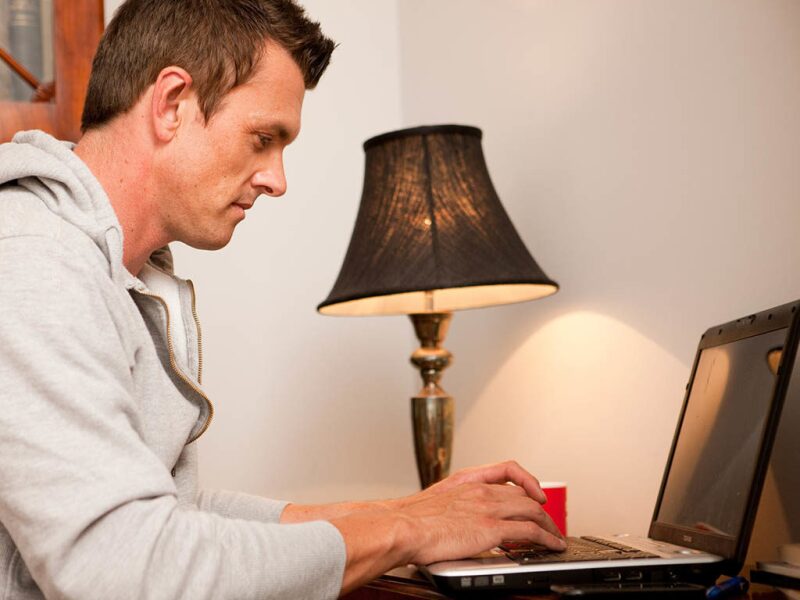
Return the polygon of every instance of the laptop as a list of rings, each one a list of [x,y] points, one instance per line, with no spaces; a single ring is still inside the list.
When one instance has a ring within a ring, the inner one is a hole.
[[[612,582],[621,584],[687,582],[711,585],[721,574],[736,575],[743,565],[783,403],[797,352],[800,318],[800,300],[707,329],[701,337],[647,537],[623,534],[569,538],[567,551],[558,553],[524,543],[508,543],[470,559],[435,563],[421,568],[424,574],[445,592],[454,593],[500,590],[546,589],[555,584],[586,584]]]

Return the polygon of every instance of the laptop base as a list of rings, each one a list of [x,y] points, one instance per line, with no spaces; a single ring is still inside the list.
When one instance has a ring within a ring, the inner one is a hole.
[[[721,574],[720,563],[710,564],[666,565],[661,569],[651,567],[645,570],[635,565],[605,569],[573,569],[562,571],[511,573],[500,575],[480,575],[457,577],[445,577],[432,575],[424,568],[420,568],[426,577],[441,590],[463,597],[473,592],[485,593],[490,590],[503,591],[549,591],[551,585],[566,584],[578,585],[583,584],[616,583],[665,583],[676,582],[700,584],[707,587],[713,585]]]

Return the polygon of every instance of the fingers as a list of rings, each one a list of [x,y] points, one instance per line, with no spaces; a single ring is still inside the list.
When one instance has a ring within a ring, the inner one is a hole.
[[[552,519],[549,514],[542,509],[541,512],[541,518],[536,521],[542,528],[560,540],[564,539],[563,535],[558,527]]]
[[[462,497],[470,503],[472,511],[494,520],[499,526],[503,526],[506,522],[522,523],[527,522],[535,524],[536,528],[547,534],[544,538],[548,540],[547,547],[559,550],[563,549],[564,545],[553,541],[563,539],[562,534],[550,516],[538,502],[532,499],[519,487],[503,485],[467,484],[459,488],[466,495]]]
[[[538,480],[533,475],[523,468],[515,461],[509,461],[500,464],[505,467],[507,480],[523,488],[529,496],[541,504],[546,503],[547,499],[542,489]]]
[[[503,525],[502,530],[504,539],[515,540],[526,540],[538,544],[555,551],[563,551],[566,547],[566,542],[560,537],[544,529],[537,524],[529,521],[506,521]]]
[[[530,497],[521,486],[506,485],[503,477],[499,477],[500,483],[489,484],[476,480],[453,484],[451,489],[423,496],[395,511],[402,514],[403,520],[411,532],[407,537],[411,546],[407,553],[414,561],[424,563],[466,557],[490,548],[505,540],[527,540],[556,551],[564,550],[566,546],[560,537],[560,533],[539,502]],[[488,473],[504,472],[504,467],[493,466],[482,469],[481,480]]]
[[[521,495],[516,497],[506,498],[499,501],[497,517],[504,520],[528,520],[533,522],[552,535],[560,539],[563,537],[560,531],[553,521],[549,514],[543,509],[541,504],[538,503],[526,496]],[[525,493],[520,490],[520,494]]]
[[[542,504],[546,502],[546,496],[542,490],[538,481],[533,475],[523,468],[515,461],[504,462],[461,471],[454,476],[463,481],[486,483],[504,483],[511,482],[525,490],[528,496]]]

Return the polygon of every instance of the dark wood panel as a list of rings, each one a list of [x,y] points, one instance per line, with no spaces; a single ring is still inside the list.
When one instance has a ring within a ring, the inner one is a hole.
[[[346,596],[341,600],[407,600],[411,599],[430,600],[446,600],[446,597],[432,589],[426,584],[417,584],[408,581],[404,582],[397,581],[390,578],[381,578]]]
[[[53,37],[55,95],[52,101],[44,103],[22,102],[0,102],[0,142],[9,141],[17,131],[25,129],[41,129],[62,139],[77,140],[80,136],[80,119],[91,67],[91,62],[104,27],[102,0],[53,0]]]
[[[69,139],[75,141],[80,137],[80,120],[91,68],[91,63],[104,28],[102,0],[58,0],[54,3],[56,88],[55,104],[56,108],[56,136],[62,139]]]
[[[41,129],[51,132],[56,132],[55,105],[50,103],[29,103],[4,101],[0,103],[0,141],[6,141],[11,138],[16,131],[28,129]]]

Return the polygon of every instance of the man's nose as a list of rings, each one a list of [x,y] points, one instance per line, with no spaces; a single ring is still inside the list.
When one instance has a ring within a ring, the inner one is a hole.
[[[285,194],[287,187],[282,158],[279,157],[262,166],[253,176],[252,180],[252,185],[268,196],[278,197]]]

